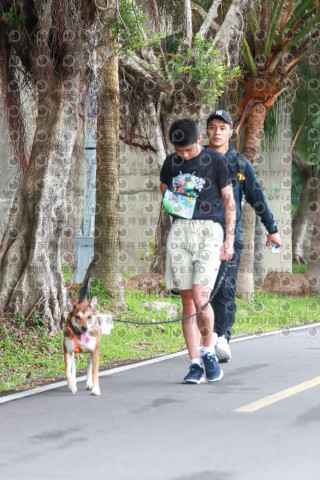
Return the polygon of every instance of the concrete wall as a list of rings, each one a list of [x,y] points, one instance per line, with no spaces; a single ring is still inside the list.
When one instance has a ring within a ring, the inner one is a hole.
[[[259,218],[257,218],[255,244],[255,287],[258,288],[262,286],[265,277],[270,270],[288,272],[292,272],[292,251],[291,228],[291,158],[288,158],[292,141],[292,133],[290,129],[290,116],[285,113],[288,109],[283,105],[277,118],[277,134],[274,140],[274,144],[264,149],[262,149],[258,164],[258,176],[259,182],[263,188],[267,201],[275,219],[283,244],[279,253],[271,253],[270,249],[265,247],[266,239],[266,231]]]
[[[150,248],[157,228],[158,215],[161,198],[159,187],[159,170],[157,164],[156,155],[148,152],[142,152],[121,144],[120,171],[121,178],[120,189],[121,235],[121,240],[122,252],[121,259],[122,269],[127,272],[132,276],[148,271],[151,258]]]

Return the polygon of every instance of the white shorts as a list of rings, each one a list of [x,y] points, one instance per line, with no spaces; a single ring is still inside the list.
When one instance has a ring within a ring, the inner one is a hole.
[[[220,224],[210,220],[197,220],[175,219],[168,236],[166,248],[166,268],[165,277],[167,290],[174,289],[181,290],[192,289],[195,284],[211,288],[213,288],[218,272],[221,263],[220,258],[221,248],[223,244],[223,230]]]

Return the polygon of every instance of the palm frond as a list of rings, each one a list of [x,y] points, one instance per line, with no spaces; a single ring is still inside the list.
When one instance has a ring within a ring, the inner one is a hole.
[[[283,37],[287,31],[295,31],[296,29],[295,25],[298,23],[302,23],[303,24],[305,20],[309,17],[311,10],[314,10],[314,0],[304,0],[298,5],[294,11],[292,16],[287,23],[286,27],[279,35],[276,40],[276,44],[279,45],[281,44]],[[291,2],[291,6],[294,2],[294,0]]]
[[[257,74],[257,70],[254,58],[253,58],[251,50],[249,45],[245,37],[244,36],[242,37],[245,50],[242,52],[242,56],[247,68],[250,70],[253,75],[255,75]]]
[[[248,22],[248,26],[250,30],[253,44],[254,48],[254,55],[257,56],[259,52],[259,48],[258,43],[256,39],[257,21],[253,11],[250,11],[248,14],[247,20]]]
[[[277,27],[279,23],[280,18],[283,12],[283,10],[284,4],[286,0],[282,0],[280,4],[278,9],[274,8],[269,27],[269,32],[266,37],[266,39],[264,45],[263,52],[266,57],[269,55],[273,42],[276,32]]]
[[[298,44],[306,38],[310,37],[313,31],[317,30],[316,29],[320,24],[320,18],[314,18],[313,21],[307,22],[303,28],[297,33],[293,37],[287,44],[285,44],[283,51],[285,52],[290,50],[292,47],[300,45]]]

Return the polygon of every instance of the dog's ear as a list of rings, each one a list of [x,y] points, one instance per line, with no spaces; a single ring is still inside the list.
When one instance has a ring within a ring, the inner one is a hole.
[[[74,307],[76,304],[75,300],[71,297],[69,297],[68,300],[68,304],[69,312],[72,312],[74,308]]]
[[[95,296],[91,299],[90,306],[91,310],[94,312],[98,311],[97,310],[97,297]]]

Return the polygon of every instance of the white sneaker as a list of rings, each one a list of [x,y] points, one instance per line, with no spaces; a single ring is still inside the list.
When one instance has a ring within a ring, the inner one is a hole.
[[[231,358],[231,353],[229,345],[225,336],[222,336],[218,337],[217,342],[215,346],[215,353],[216,357],[220,364],[221,363],[228,362]]]

